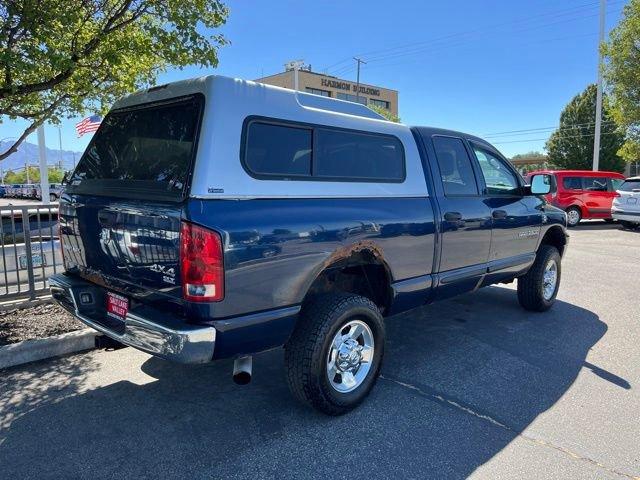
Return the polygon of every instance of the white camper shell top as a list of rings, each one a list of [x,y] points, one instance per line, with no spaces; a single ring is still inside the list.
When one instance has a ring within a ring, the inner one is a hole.
[[[207,199],[300,198],[409,197],[427,197],[427,187],[416,142],[408,126],[387,121],[363,105],[314,95],[244,80],[212,75],[173,83],[134,93],[119,100],[113,105],[113,110],[201,93],[205,98],[195,163],[189,197]],[[392,183],[360,181],[341,181],[302,179],[253,178],[244,168],[241,160],[243,124],[249,117],[256,117],[391,135],[399,139],[404,148],[406,176],[402,182]]]

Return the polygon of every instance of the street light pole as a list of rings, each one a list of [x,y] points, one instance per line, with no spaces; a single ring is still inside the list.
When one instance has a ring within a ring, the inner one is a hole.
[[[354,56],[354,60],[356,60],[357,64],[357,72],[356,99],[359,103],[360,82],[360,65],[362,64],[366,64],[366,62],[359,58],[355,57]]]
[[[602,52],[600,47],[604,41],[605,23],[605,18],[606,0],[600,0],[600,15],[598,51],[598,66],[597,87],[596,110],[593,159],[593,171],[597,171],[599,168],[599,161],[602,113],[602,82],[603,78],[602,65]]]
[[[50,204],[49,191],[48,168],[46,158],[46,150],[44,128],[41,124],[37,129],[37,133],[39,152],[40,181],[41,187],[40,191],[41,193],[41,201],[45,204]]]

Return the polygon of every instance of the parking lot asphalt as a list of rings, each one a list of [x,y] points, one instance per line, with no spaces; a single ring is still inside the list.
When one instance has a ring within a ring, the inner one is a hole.
[[[571,230],[571,244],[563,262],[562,285],[554,309],[538,315],[520,309],[512,286],[493,287],[390,318],[387,322],[388,342],[382,376],[369,398],[356,411],[338,418],[325,417],[296,403],[285,386],[282,351],[269,352],[254,358],[254,380],[247,387],[233,385],[230,361],[195,367],[175,365],[128,348],[114,351],[96,351],[0,372],[0,464],[3,478],[190,478],[478,478],[635,478],[640,476],[640,319],[637,294],[640,281],[640,232],[623,231],[616,225],[592,222]]]

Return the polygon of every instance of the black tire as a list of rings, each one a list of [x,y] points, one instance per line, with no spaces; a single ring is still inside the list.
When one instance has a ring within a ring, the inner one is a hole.
[[[621,224],[623,229],[633,230],[637,229],[640,225],[640,224],[628,221],[620,221]]]
[[[575,227],[580,223],[582,216],[580,208],[575,206],[571,206],[566,210],[567,216],[567,223],[568,227]]]
[[[523,276],[518,278],[517,292],[520,305],[527,310],[541,312],[548,310],[554,303],[559,289],[561,278],[561,258],[559,252],[555,247],[548,245],[541,245],[536,256],[534,263],[528,272]],[[545,269],[551,260],[556,263],[556,278],[555,287],[552,295],[546,298],[544,294],[544,277]]]
[[[56,202],[57,200],[57,198],[55,194],[51,193],[49,196],[50,203],[51,202]]]
[[[608,219],[604,219],[605,223],[611,224],[614,223],[614,219],[610,218]]]
[[[303,305],[298,323],[291,337],[285,346],[285,363],[289,388],[294,396],[302,402],[328,415],[340,415],[348,412],[360,404],[369,393],[377,381],[384,353],[385,331],[383,318],[375,304],[367,298],[352,294],[335,293],[319,296]],[[370,328],[374,341],[374,351],[369,371],[360,384],[352,391],[345,393],[338,392],[330,383],[327,373],[327,361],[331,344],[335,335],[350,321],[355,319],[361,320]]]

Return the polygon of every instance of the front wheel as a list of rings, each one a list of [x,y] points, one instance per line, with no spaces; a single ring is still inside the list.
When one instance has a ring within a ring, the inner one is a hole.
[[[633,230],[637,229],[640,225],[639,223],[636,223],[628,221],[623,221],[619,222],[621,223],[623,229],[632,230]]]
[[[289,388],[296,398],[322,412],[331,415],[341,415],[351,410],[364,400],[377,381],[384,351],[385,333],[383,319],[377,307],[371,300],[358,295],[337,293],[320,296],[303,305],[298,324],[285,348],[285,361]]]
[[[517,290],[519,303],[527,310],[540,312],[548,310],[554,303],[558,292],[561,276],[561,258],[559,252],[555,247],[548,245],[541,245],[536,256],[534,263],[528,272],[523,276],[518,278]]]

